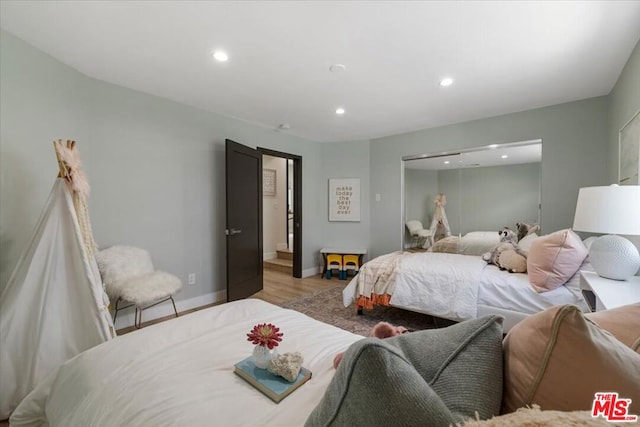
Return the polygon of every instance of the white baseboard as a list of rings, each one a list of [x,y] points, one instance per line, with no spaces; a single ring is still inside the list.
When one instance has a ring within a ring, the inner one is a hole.
[[[183,300],[176,300],[175,302],[178,313],[195,308],[218,302],[222,302],[226,301],[226,290],[214,292]],[[171,315],[175,315],[171,301],[168,301],[143,311],[142,321],[144,322]],[[116,330],[134,325],[135,309],[136,308],[132,307],[119,312],[117,317],[115,326]]]
[[[263,260],[276,259],[277,257],[277,252],[270,252],[268,253],[264,253],[263,256]]]
[[[322,271],[322,267],[317,266],[317,267],[312,268],[303,270],[302,273],[302,278],[306,278],[315,275],[319,275]]]

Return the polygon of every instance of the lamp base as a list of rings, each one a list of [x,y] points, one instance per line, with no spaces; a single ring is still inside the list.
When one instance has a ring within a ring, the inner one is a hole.
[[[617,235],[605,235],[596,239],[592,244],[589,251],[589,259],[593,267],[597,274],[603,277],[615,280],[627,280],[636,274],[640,268],[640,254],[634,244],[627,239]]]

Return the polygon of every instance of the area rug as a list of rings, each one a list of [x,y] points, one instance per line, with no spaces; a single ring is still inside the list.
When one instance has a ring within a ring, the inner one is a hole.
[[[373,310],[365,310],[363,315],[358,315],[355,306],[345,308],[342,302],[342,291],[345,286],[336,286],[324,290],[318,291],[310,295],[290,300],[282,304],[282,307],[292,309],[305,314],[313,318],[363,336],[369,336],[372,327],[380,321],[385,321],[396,325],[400,325],[412,330],[430,329],[436,327],[434,317],[391,307],[376,306]]]

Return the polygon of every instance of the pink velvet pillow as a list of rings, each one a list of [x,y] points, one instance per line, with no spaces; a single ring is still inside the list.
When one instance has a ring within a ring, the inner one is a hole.
[[[551,291],[566,283],[577,271],[589,252],[578,235],[568,228],[538,238],[533,241],[527,258],[527,268],[530,284],[539,292]]]

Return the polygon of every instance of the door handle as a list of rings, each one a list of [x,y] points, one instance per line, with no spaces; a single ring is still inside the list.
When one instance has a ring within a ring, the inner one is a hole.
[[[235,229],[231,228],[233,229],[226,229],[225,232],[226,235],[232,235],[241,234],[242,230]]]

